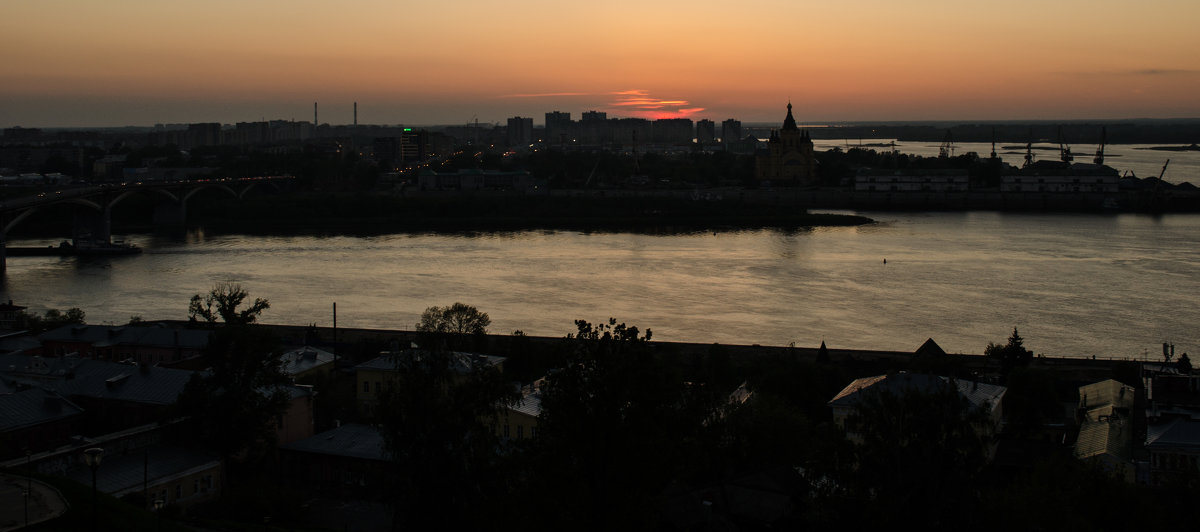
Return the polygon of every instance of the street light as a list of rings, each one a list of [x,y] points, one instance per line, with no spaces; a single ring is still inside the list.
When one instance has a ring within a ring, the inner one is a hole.
[[[96,531],[98,526],[97,513],[98,504],[97,475],[97,471],[104,453],[104,448],[94,447],[83,450],[85,462],[91,470],[92,476],[93,498],[92,519],[93,531]]]
[[[161,511],[165,505],[165,501],[162,499],[156,499],[153,501],[153,505],[157,518],[157,522],[156,529],[161,531]]]

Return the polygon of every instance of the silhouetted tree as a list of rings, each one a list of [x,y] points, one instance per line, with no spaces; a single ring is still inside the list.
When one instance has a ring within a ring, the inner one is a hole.
[[[712,411],[684,381],[654,355],[649,342],[652,333],[611,320],[596,325],[577,319],[577,334],[568,335],[564,347],[567,351],[566,367],[550,375],[543,391],[536,446],[535,498],[541,502],[543,524],[549,527],[608,530],[652,527],[655,499],[669,480],[676,477],[689,456],[694,456],[692,444]]]
[[[265,299],[257,298],[246,308],[239,310],[238,308],[249,295],[238,283],[220,282],[203,297],[199,294],[192,295],[189,305],[189,322],[196,323],[201,319],[210,326],[221,322],[228,326],[234,326],[250,324],[255,322],[259,314],[269,308],[269,302]]]
[[[1027,365],[1033,360],[1033,352],[1023,347],[1023,338],[1020,336],[1016,327],[1014,327],[1013,332],[1005,345],[1000,345],[989,342],[985,350],[985,355],[998,359],[1001,363],[1003,373],[1008,374],[1013,368]]]
[[[282,386],[288,382],[281,369],[279,339],[269,331],[253,324],[258,315],[269,306],[266,300],[258,299],[248,308],[239,310],[238,306],[248,295],[239,285],[220,283],[214,287],[207,297],[194,296],[189,307],[193,318],[201,317],[214,328],[202,353],[207,370],[194,374],[175,405],[179,413],[192,416],[198,440],[227,459],[247,450],[248,464],[275,446],[275,430],[288,406],[289,394]]]
[[[461,335],[470,334],[486,334],[491,321],[488,315],[479,311],[476,307],[457,302],[452,305],[445,307],[432,306],[428,308],[422,313],[421,320],[416,326],[416,330],[422,332],[457,334]]]
[[[73,307],[64,312],[57,309],[47,309],[41,317],[35,313],[18,312],[15,318],[15,328],[26,330],[32,334],[36,334],[67,325],[85,325],[86,314],[83,310]]]
[[[408,350],[393,355],[394,370],[389,376],[375,412],[375,421],[382,432],[393,470],[390,476],[394,511],[394,523],[402,529],[426,530],[437,529],[478,529],[486,527],[496,512],[486,510],[486,501],[497,501],[499,493],[505,492],[499,470],[498,440],[491,424],[499,410],[516,399],[514,391],[496,367],[481,363],[463,365],[462,355],[443,350]]]
[[[861,514],[855,516],[866,521],[851,528],[888,523],[901,514],[934,529],[961,526],[971,521],[971,509],[978,504],[977,476],[986,462],[990,423],[986,412],[975,408],[961,395],[952,380],[931,389],[913,389],[897,394],[885,390],[869,389],[863,392],[855,414],[847,418],[847,429],[862,438],[855,448],[853,473],[842,482],[851,497],[862,502]]]
[[[1185,352],[1179,358],[1176,363],[1177,370],[1182,374],[1190,374],[1192,369],[1192,365],[1189,358],[1187,353]]]

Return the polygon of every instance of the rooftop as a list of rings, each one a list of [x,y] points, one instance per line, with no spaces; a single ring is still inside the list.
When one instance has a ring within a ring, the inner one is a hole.
[[[304,439],[281,445],[280,448],[294,451],[377,461],[387,461],[384,438],[377,428],[369,425],[355,424],[345,424],[331,430]]]
[[[976,407],[999,404],[1006,391],[1006,387],[972,381],[951,379],[947,377],[908,373],[899,373],[891,375],[882,375],[857,379],[849,384],[828,403],[832,407],[858,405],[864,391],[872,390],[876,393],[886,392],[897,395],[913,391],[924,392],[934,391],[942,386],[953,385],[961,396]]]

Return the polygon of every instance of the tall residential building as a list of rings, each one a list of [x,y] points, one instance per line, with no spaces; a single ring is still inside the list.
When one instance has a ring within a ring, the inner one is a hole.
[[[545,125],[546,137],[545,141],[550,144],[556,144],[563,140],[563,135],[569,135],[571,124],[570,113],[555,111],[545,113]]]
[[[653,121],[653,140],[658,143],[679,145],[684,144],[691,144],[694,138],[695,128],[692,120],[687,118],[667,118]]]
[[[713,143],[716,137],[715,134],[715,122],[707,119],[703,119],[696,122],[696,142],[700,144],[709,144]]]
[[[517,117],[509,118],[507,122],[507,138],[509,146],[527,146],[533,142],[533,118]]]
[[[723,121],[722,125],[721,140],[722,144],[728,146],[741,140],[741,122],[733,118]]]
[[[598,111],[586,111],[582,113],[581,121],[586,122],[604,121],[607,120],[606,112]]]

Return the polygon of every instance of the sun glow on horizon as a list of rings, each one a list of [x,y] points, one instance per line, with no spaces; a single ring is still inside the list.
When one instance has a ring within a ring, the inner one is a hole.
[[[601,10],[548,0],[513,0],[502,5],[481,0],[403,6],[382,0],[354,0],[343,6],[310,0],[246,2],[231,0],[111,0],[107,2],[11,0],[0,25],[0,127],[222,121],[309,115],[312,102],[363,103],[364,117],[375,123],[458,123],[474,115],[491,122],[518,115],[539,117],[549,110],[604,110],[614,117],[779,120],[781,102],[792,98],[799,121],[974,119],[1151,118],[1200,117],[1199,33],[1192,29],[1200,8],[1194,0],[1146,0],[1136,5],[1015,0],[981,18],[946,0],[769,2],[741,10],[719,0],[612,1]]]

